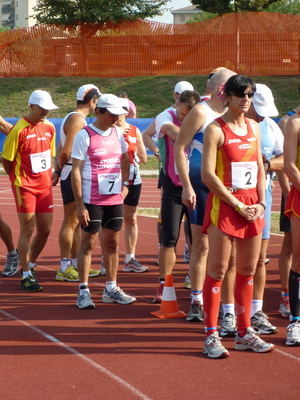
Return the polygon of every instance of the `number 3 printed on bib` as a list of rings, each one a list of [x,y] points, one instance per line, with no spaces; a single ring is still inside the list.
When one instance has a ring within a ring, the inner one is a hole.
[[[51,167],[51,152],[52,151],[48,150],[42,153],[40,153],[30,154],[30,158],[32,171],[34,173],[38,173],[46,171],[50,169]]]
[[[232,185],[234,188],[243,189],[254,188],[257,184],[257,176],[258,170],[257,161],[251,162],[231,162],[232,180]]]
[[[103,195],[118,194],[121,192],[122,186],[121,175],[116,173],[117,174],[107,174],[109,175],[103,174],[98,174],[98,190],[99,194]]]

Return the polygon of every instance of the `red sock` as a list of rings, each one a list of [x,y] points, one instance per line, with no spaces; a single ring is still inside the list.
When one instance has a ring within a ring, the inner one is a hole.
[[[217,331],[217,324],[220,302],[220,290],[222,281],[218,281],[212,278],[208,275],[206,275],[203,288],[203,296],[204,316],[206,331],[207,336],[211,335],[213,332]]]
[[[253,276],[247,276],[236,273],[235,287],[234,290],[236,311],[237,315],[237,319],[238,335],[242,337],[247,333],[247,328],[251,326],[250,318],[252,297],[253,297]]]

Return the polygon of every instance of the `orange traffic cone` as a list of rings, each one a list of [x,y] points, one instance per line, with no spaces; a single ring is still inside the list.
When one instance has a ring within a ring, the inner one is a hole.
[[[161,305],[160,310],[155,312],[151,312],[152,315],[159,318],[173,318],[186,317],[186,313],[179,311],[176,296],[175,289],[173,284],[173,280],[171,275],[166,275],[165,280],[163,292]]]

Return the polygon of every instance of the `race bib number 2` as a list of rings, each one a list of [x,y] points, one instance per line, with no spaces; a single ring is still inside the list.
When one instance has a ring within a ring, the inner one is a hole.
[[[50,149],[46,151],[41,153],[30,154],[30,158],[32,171],[34,173],[38,173],[46,171],[50,169],[51,167],[51,154]]]
[[[251,162],[235,162],[231,163],[232,181],[232,185],[234,188],[243,189],[253,188],[257,186],[257,176],[258,170],[257,161]]]
[[[122,188],[122,184],[121,175],[117,173],[115,174],[98,174],[98,190],[99,194],[103,195],[118,194],[120,193]]]

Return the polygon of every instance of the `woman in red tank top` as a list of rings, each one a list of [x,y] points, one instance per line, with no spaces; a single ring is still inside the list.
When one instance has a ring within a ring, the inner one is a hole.
[[[226,83],[224,88],[223,101],[228,108],[224,115],[216,120],[205,129],[202,164],[202,179],[211,191],[208,198],[203,229],[208,234],[209,242],[209,248],[207,274],[203,287],[205,324],[207,335],[204,345],[203,352],[211,358],[221,358],[228,357],[229,353],[222,344],[218,334],[217,323],[220,300],[221,284],[228,266],[233,240],[236,244],[236,276],[234,293],[237,318],[237,333],[233,347],[238,350],[246,350],[250,349],[256,352],[268,352],[274,349],[274,345],[264,342],[251,327],[250,314],[253,291],[253,277],[258,260],[261,243],[261,234],[264,224],[263,215],[265,207],[265,175],[260,148],[260,133],[258,124],[252,120],[247,120],[244,115],[250,107],[252,98],[256,88],[253,80],[243,75],[233,75]]]

